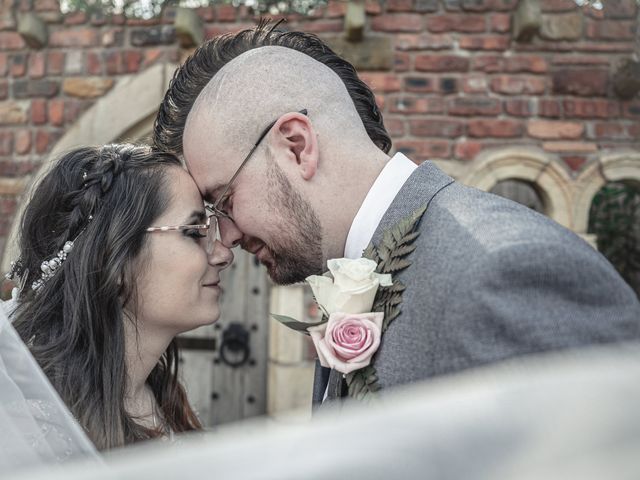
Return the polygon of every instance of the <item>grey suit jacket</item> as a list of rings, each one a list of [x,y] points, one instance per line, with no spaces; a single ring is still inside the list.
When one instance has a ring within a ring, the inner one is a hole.
[[[424,162],[408,179],[385,214],[371,241],[378,246],[384,232],[423,205],[429,205],[418,227],[420,235],[416,241],[417,248],[408,259],[413,263],[396,277],[406,286],[400,313],[386,332],[374,361],[382,389],[532,353],[640,338],[640,303],[634,293],[605,258],[576,235],[548,218],[514,202],[455,182],[430,162]],[[318,368],[314,385],[314,402],[321,402],[328,380],[330,400],[345,392],[338,372],[331,372],[330,376]]]

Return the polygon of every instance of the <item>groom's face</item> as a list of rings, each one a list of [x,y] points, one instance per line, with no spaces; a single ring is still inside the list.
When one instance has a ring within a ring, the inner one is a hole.
[[[232,219],[220,218],[219,225],[222,241],[229,249],[238,245],[245,250],[253,254],[267,269],[272,280],[279,284],[288,284],[301,281],[309,275],[322,273],[321,224],[311,205],[290,182],[286,174],[264,148],[250,158],[247,165],[230,186],[219,208],[229,214]],[[185,162],[206,202],[215,203],[243,160],[232,152],[228,155],[210,155],[206,152],[223,152],[225,148],[197,148],[186,141],[189,137],[185,134]]]

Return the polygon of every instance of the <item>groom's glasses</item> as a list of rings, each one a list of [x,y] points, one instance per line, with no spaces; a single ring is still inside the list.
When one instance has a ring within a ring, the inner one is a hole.
[[[216,220],[219,218],[227,218],[233,222],[233,219],[231,215],[221,209],[221,205],[226,201],[226,196],[231,186],[237,177],[262,141],[277,122],[277,120],[275,120],[264,129],[260,135],[257,141],[251,149],[221,193],[219,194],[218,199],[213,205],[205,205],[205,208],[215,216]],[[308,112],[305,108],[297,112],[306,116]],[[217,221],[216,222],[216,229],[217,227]]]

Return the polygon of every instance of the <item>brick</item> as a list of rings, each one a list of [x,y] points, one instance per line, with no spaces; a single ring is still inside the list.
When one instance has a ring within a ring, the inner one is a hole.
[[[417,162],[421,162],[427,160],[435,158],[448,158],[451,154],[451,143],[447,140],[402,140],[395,143],[396,150],[403,153],[411,159]]]
[[[504,101],[504,111],[508,114],[512,116],[523,117],[528,117],[533,115],[532,101],[528,99],[509,99]]]
[[[9,131],[0,131],[0,156],[7,156],[12,154],[13,150],[13,132]]]
[[[607,70],[599,69],[561,69],[553,72],[552,79],[552,84],[553,92],[559,94],[586,96],[606,96],[609,83],[609,74]]]
[[[632,101],[630,102],[625,102],[623,109],[625,116],[631,118],[640,118],[640,101]]]
[[[0,125],[6,125],[25,124],[28,119],[28,102],[21,102],[9,101],[0,103]]]
[[[9,50],[18,50],[26,48],[26,44],[22,38],[19,34],[15,32],[5,31],[0,31],[0,50],[6,51]]]
[[[435,79],[430,76],[418,76],[412,75],[404,78],[404,89],[406,92],[417,93],[433,93],[438,91]]]
[[[124,32],[122,28],[112,28],[102,33],[101,42],[103,47],[119,47],[123,45],[124,39]]]
[[[583,27],[583,15],[579,12],[574,13],[542,15],[542,20],[539,35],[543,39],[555,41],[560,40],[576,41],[582,37]]]
[[[466,11],[474,11],[478,12],[490,10],[497,11],[509,11],[513,10],[518,0],[461,0],[462,9]]]
[[[29,76],[32,78],[42,78],[45,74],[46,58],[44,52],[31,52],[29,55]]]
[[[52,138],[49,132],[44,130],[38,130],[35,135],[34,145],[36,153],[42,154],[47,152],[52,141]]]
[[[451,49],[454,45],[454,41],[452,36],[447,34],[400,34],[395,36],[395,45],[396,49],[405,51],[418,50],[436,50]]]
[[[140,47],[141,46],[169,45],[174,43],[176,39],[175,28],[172,26],[164,25],[162,26],[158,26],[151,28],[139,29],[135,29],[130,32],[130,42],[132,46]]]
[[[461,9],[461,0],[444,0],[444,4],[446,12],[447,11],[460,11]]]
[[[439,79],[439,91],[445,95],[459,92],[458,86],[458,82],[456,78],[448,77],[444,77]]]
[[[438,10],[438,0],[415,0],[414,10],[421,13],[428,12],[434,12]]]
[[[107,51],[102,53],[103,58],[103,62],[105,70],[108,75],[117,75],[123,71],[122,60],[122,52],[115,50]]]
[[[507,120],[497,120],[479,119],[477,120],[470,120],[468,124],[467,130],[469,137],[482,137],[511,138],[521,136],[523,132],[523,126],[519,121]]]
[[[7,81],[0,81],[0,100],[4,100],[8,98],[8,94],[9,86]]]
[[[619,19],[624,20],[636,17],[637,12],[637,8],[636,4],[632,1],[609,1],[604,3],[603,16],[608,19]]]
[[[75,11],[65,15],[64,22],[67,25],[79,25],[83,24],[87,22],[87,16],[85,12],[81,11]]]
[[[334,18],[343,17],[346,13],[346,2],[339,1],[335,0],[329,0],[326,10],[326,16],[329,18]]]
[[[537,55],[516,55],[504,59],[504,71],[511,73],[546,73],[548,70],[548,62],[544,57]]]
[[[572,53],[555,55],[552,58],[552,64],[557,65],[609,65],[611,59],[606,55],[602,56],[592,55],[577,55],[571,52]]]
[[[562,105],[560,101],[549,99],[540,99],[538,103],[538,115],[542,117],[555,118],[559,118],[562,114]]]
[[[67,75],[75,75],[80,74],[84,72],[84,52],[78,49],[69,51],[66,56],[64,70]]]
[[[598,40],[631,40],[634,38],[635,28],[635,21],[613,20],[602,20],[600,21],[591,21],[587,24],[586,31],[587,38]]]
[[[590,129],[589,136],[590,138],[603,139],[614,139],[616,140],[629,139],[627,127],[619,123],[609,122],[599,122],[594,124],[592,129]]]
[[[507,33],[511,31],[511,14],[497,13],[493,13],[490,18],[490,31],[500,33]]]
[[[360,78],[375,92],[385,92],[383,93],[399,91],[401,86],[400,78],[397,75],[384,73],[369,73],[365,72],[360,75]]]
[[[511,38],[507,36],[501,36],[493,35],[491,36],[465,36],[460,38],[459,45],[461,49],[470,50],[497,50],[501,51],[509,49]]]
[[[462,84],[462,90],[466,93],[486,93],[488,90],[488,86],[487,77],[484,75],[473,74],[464,76],[461,80]]]
[[[47,75],[60,75],[64,71],[65,59],[65,53],[58,51],[49,51],[47,54]]]
[[[530,120],[527,126],[527,132],[530,137],[541,139],[576,139],[581,138],[584,132],[584,124],[575,122],[548,121],[546,120]]]
[[[438,97],[411,97],[403,96],[391,99],[390,104],[390,111],[393,113],[403,113],[407,114],[416,113],[444,113],[444,102],[442,98]]]
[[[107,91],[111,89],[114,84],[114,79],[110,78],[96,77],[73,77],[69,78],[65,78],[63,82],[63,90],[66,95],[82,98],[95,98],[104,95]]]
[[[440,72],[466,72],[469,68],[469,58],[451,55],[438,55],[422,54],[415,57],[415,69],[419,71]]]
[[[563,101],[563,106],[565,117],[570,118],[574,117],[579,118],[607,118],[616,117],[619,115],[620,111],[618,102],[601,99],[592,100],[590,99],[572,99]]]
[[[594,152],[598,150],[597,144],[588,142],[571,142],[556,141],[552,142],[544,142],[542,145],[543,149],[550,152]]]
[[[459,97],[449,100],[448,105],[449,114],[453,115],[474,116],[472,115],[491,116],[497,116],[501,111],[501,106],[499,100],[492,98],[481,96],[475,97]]]
[[[575,10],[578,8],[576,4],[573,0],[540,0],[541,10],[544,12],[563,12]]]
[[[10,73],[12,77],[21,77],[26,74],[27,66],[27,55],[23,53],[19,53],[11,56],[10,69]]]
[[[530,94],[535,95],[544,93],[546,88],[546,79],[544,78],[529,76],[510,76],[505,75],[501,76],[497,76],[491,80],[491,90],[497,93],[508,95]]]
[[[215,16],[218,22],[234,22],[236,19],[236,13],[237,9],[233,6],[228,4],[227,5],[223,4],[224,5],[217,5],[215,11]]]
[[[343,20],[319,20],[305,24],[305,32],[320,34],[320,33],[341,32],[343,31]],[[233,30],[234,31],[238,30],[235,27]]]
[[[501,56],[495,55],[479,55],[472,58],[471,69],[475,71],[480,71],[488,73],[493,73],[502,72],[505,67],[505,58]]]
[[[366,0],[365,7],[365,12],[369,15],[377,15],[381,13],[382,13],[382,6],[379,0]]]
[[[460,121],[441,119],[411,119],[409,123],[411,135],[419,137],[444,137],[451,138],[458,137],[464,134],[464,123]]]
[[[87,47],[96,46],[99,44],[98,31],[90,28],[85,28],[81,29],[71,29],[57,30],[52,32],[49,37],[49,47]]]
[[[64,125],[64,100],[60,99],[51,99],[48,104],[48,115],[50,124],[56,126],[60,126]]]
[[[632,139],[636,139],[640,138],[640,123],[636,123],[638,122],[632,124],[627,127],[627,131],[628,137]]]
[[[138,50],[131,50],[123,53],[123,60],[124,68],[126,73],[135,73],[140,70],[140,66],[142,62],[143,57],[142,53]]]
[[[374,31],[395,32],[417,32],[421,31],[423,27],[422,16],[418,14],[389,14],[375,17],[371,20],[371,27]]]
[[[396,72],[405,72],[410,70],[411,66],[411,56],[407,53],[395,53],[393,61],[393,70]]]
[[[45,79],[35,79],[33,80],[16,80],[13,84],[13,96],[18,99],[22,98],[41,97],[51,97],[57,94],[59,90],[59,82]]]
[[[427,17],[427,28],[430,32],[437,33],[451,32],[451,31],[463,33],[478,33],[486,31],[486,18],[484,15],[470,14],[444,14],[440,15]]]
[[[87,52],[86,57],[86,70],[87,74],[92,75],[100,75],[103,73],[101,57],[95,52]]]
[[[473,160],[481,151],[483,146],[481,142],[475,141],[465,140],[461,140],[456,143],[455,148],[455,158],[462,160]]]
[[[388,0],[384,3],[386,3],[387,11],[390,12],[405,12],[413,10],[413,0]]]
[[[0,52],[0,76],[6,76],[8,72],[9,68],[9,63],[7,54],[3,52]]]
[[[47,123],[47,104],[46,100],[42,99],[34,99],[31,103],[31,120],[34,125],[39,125]]]
[[[401,118],[391,118],[385,117],[384,124],[385,128],[389,134],[392,138],[396,138],[401,137],[405,135],[405,121]]]
[[[31,132],[26,129],[22,129],[15,132],[15,144],[14,148],[16,153],[21,155],[28,154],[31,149]]]
[[[572,171],[577,172],[581,169],[586,162],[588,157],[576,155],[564,155],[560,157],[563,158],[562,159]]]

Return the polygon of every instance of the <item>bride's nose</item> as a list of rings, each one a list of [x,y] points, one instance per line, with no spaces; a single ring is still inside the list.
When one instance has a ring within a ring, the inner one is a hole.
[[[234,259],[234,255],[232,251],[227,247],[219,240],[216,240],[214,246],[212,253],[208,256],[208,263],[212,266],[216,267],[220,270],[223,270],[228,267],[232,263]]]

